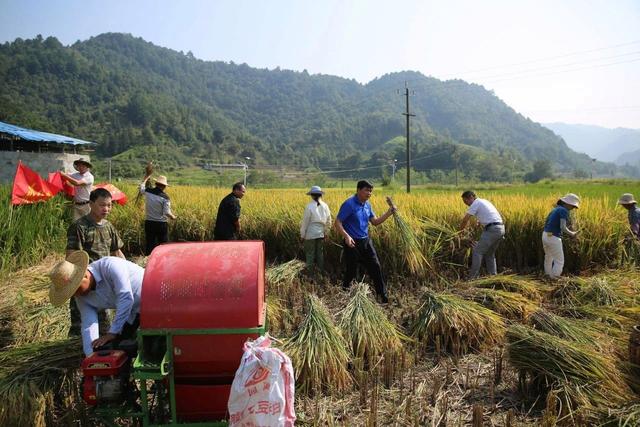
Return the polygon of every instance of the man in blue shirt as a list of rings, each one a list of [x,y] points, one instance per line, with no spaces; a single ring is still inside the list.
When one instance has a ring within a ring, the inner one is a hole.
[[[356,275],[358,263],[363,263],[375,286],[376,292],[382,303],[388,302],[384,279],[377,254],[368,234],[368,227],[369,223],[375,226],[380,225],[394,213],[395,207],[390,208],[380,217],[376,216],[369,202],[373,189],[373,185],[364,179],[357,183],[357,193],[345,201],[341,206],[335,222],[335,227],[344,240],[343,251],[346,269],[343,278],[343,289],[348,289]]]
[[[73,296],[80,313],[84,355],[90,355],[94,349],[102,346],[113,340],[133,338],[139,325],[140,298],[144,269],[133,263],[118,257],[104,257],[89,264],[89,255],[83,251],[78,251],[69,255],[66,260],[55,265],[50,274],[51,282],[49,294],[50,301],[55,306],[60,306]],[[107,334],[99,338],[98,312],[105,309],[116,309],[115,317]]]

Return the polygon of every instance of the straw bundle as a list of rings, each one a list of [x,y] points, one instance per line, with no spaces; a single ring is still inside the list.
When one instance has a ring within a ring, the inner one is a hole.
[[[580,323],[574,319],[569,319],[552,313],[543,309],[541,309],[530,315],[527,321],[535,328],[543,332],[556,336],[560,338],[569,340],[584,344],[587,344],[593,341],[593,336],[586,332],[585,325]]]
[[[369,286],[360,282],[354,289],[352,298],[342,312],[339,326],[343,335],[350,344],[354,357],[364,360],[371,367],[383,354],[399,354],[402,348],[402,340],[409,339],[398,330],[397,326],[388,319],[384,311],[372,300]]]
[[[530,277],[524,276],[500,274],[500,275],[487,276],[466,282],[463,286],[507,291],[521,294],[523,296],[532,300],[541,300],[541,290],[545,290],[543,286]]]
[[[485,347],[497,344],[501,342],[505,329],[504,321],[501,317],[492,311],[474,302],[465,300],[457,296],[448,294],[437,294],[428,290],[425,295],[425,300],[418,313],[418,317],[412,328],[412,336],[419,339],[423,339],[431,343],[441,340],[444,349],[455,354],[465,353],[468,349],[479,350]]]
[[[565,392],[572,401],[580,402],[580,394],[584,394],[594,406],[614,404],[628,401],[631,392],[625,382],[625,377],[618,369],[613,359],[604,356],[590,349],[589,345],[584,345],[574,341],[567,340],[521,325],[513,325],[508,330],[506,335],[508,343],[507,349],[510,362],[517,369],[526,374],[530,374],[537,383],[561,386],[568,383],[571,387],[564,387]]]
[[[283,350],[290,356],[296,375],[296,384],[301,392],[313,394],[321,390],[331,392],[337,392],[344,391],[351,383],[351,378],[347,370],[350,357],[348,345],[335,325],[327,308],[317,296],[311,294],[306,297],[307,314],[298,329],[290,339],[286,340]]]
[[[283,303],[280,299],[272,295],[267,295],[267,309],[266,316],[268,321],[269,329],[272,334],[285,333],[289,324],[289,312],[284,308]]]
[[[0,407],[0,425],[39,425],[52,424],[56,413],[55,409],[69,411],[76,397],[78,386],[75,382],[74,373],[79,366],[83,355],[79,339],[52,341],[10,348],[0,352],[0,399],[3,403]]]

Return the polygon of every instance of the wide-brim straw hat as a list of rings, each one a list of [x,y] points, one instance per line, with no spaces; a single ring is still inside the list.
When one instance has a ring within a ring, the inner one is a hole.
[[[163,186],[168,186],[168,184],[166,176],[159,175],[155,180],[155,183],[158,184],[165,185]]]
[[[323,195],[324,193],[321,188],[320,186],[312,186],[310,190],[305,194],[310,195]]]
[[[580,198],[576,194],[570,193],[560,198],[561,201],[576,208],[579,208],[580,202]]]
[[[77,169],[77,165],[79,164],[83,164],[87,166],[88,168],[92,168],[93,167],[91,163],[87,160],[83,158],[79,158],[73,162],[73,166]]]
[[[622,195],[618,201],[618,204],[623,205],[629,204],[633,204],[637,203],[632,193],[626,193]]]
[[[74,295],[86,273],[89,262],[89,255],[84,251],[74,251],[64,260],[55,265],[49,274],[51,281],[51,285],[49,291],[49,298],[51,303],[55,306],[60,306]]]

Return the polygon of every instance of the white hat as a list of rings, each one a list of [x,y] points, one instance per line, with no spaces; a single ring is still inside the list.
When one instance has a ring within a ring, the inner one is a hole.
[[[324,193],[321,188],[320,186],[312,186],[310,190],[305,194],[310,195],[323,195]]]
[[[168,186],[167,180],[166,176],[159,175],[155,180],[156,185],[157,184],[160,184],[166,186]]]
[[[633,194],[629,193],[624,193],[620,198],[618,202],[618,204],[622,205],[631,204],[637,203],[635,199],[634,198]]]
[[[72,253],[68,256],[66,260],[60,262],[54,266],[49,275],[51,282],[49,293],[50,302],[55,306],[59,306],[72,297],[80,285],[85,274],[89,263],[89,255],[84,251],[79,250]]]
[[[580,203],[580,199],[577,195],[572,193],[568,193],[568,194],[560,198],[561,201],[576,208],[579,208]]]

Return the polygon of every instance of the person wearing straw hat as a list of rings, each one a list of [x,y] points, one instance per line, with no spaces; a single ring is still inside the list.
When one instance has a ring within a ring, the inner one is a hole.
[[[324,193],[320,186],[313,186],[306,194],[312,197],[312,201],[306,205],[301,223],[300,232],[306,259],[306,264],[308,272],[312,272],[315,265],[321,272],[324,268],[324,240],[331,223],[331,213],[328,206],[321,198]]]
[[[483,259],[484,259],[488,275],[497,275],[497,269],[495,253],[505,234],[505,227],[501,215],[492,203],[485,199],[478,198],[474,192],[469,190],[463,192],[461,196],[463,203],[469,207],[466,212],[462,220],[460,227],[460,231],[464,230],[472,217],[476,217],[478,223],[482,226],[483,230],[479,240],[473,245],[472,256],[472,263],[469,275],[469,279],[475,279],[479,275]]]
[[[145,196],[145,254],[149,255],[156,246],[168,242],[168,219],[176,220],[176,217],[171,210],[170,199],[165,190],[168,186],[167,177],[161,175],[155,178],[155,188],[147,188],[147,183],[151,175],[146,174],[139,187],[139,193]]]
[[[75,187],[75,190],[73,200],[73,220],[75,221],[89,213],[89,197],[93,187],[94,178],[90,171],[92,164],[87,160],[83,158],[79,158],[73,162],[73,167],[78,172],[70,174],[63,172],[60,173],[64,180]]]
[[[55,306],[60,306],[73,297],[81,315],[83,352],[88,356],[96,349],[112,341],[133,338],[139,325],[140,296],[144,272],[142,267],[118,257],[106,257],[90,263],[88,254],[83,251],[76,251],[54,266],[49,275],[51,282],[49,293],[50,302]],[[115,309],[115,316],[107,334],[99,336],[98,312],[106,309]]]
[[[629,224],[631,231],[636,238],[640,240],[640,208],[636,206],[637,203],[632,193],[625,193],[619,198],[618,204],[624,207],[628,212],[628,218]]]
[[[567,227],[570,217],[569,211],[573,209],[578,209],[580,204],[580,198],[573,193],[569,193],[558,200],[555,207],[549,214],[546,219],[542,239],[543,248],[545,256],[544,261],[544,270],[546,275],[553,279],[559,278],[562,273],[564,262],[564,256],[561,237],[562,232],[574,238],[579,231],[572,231]]]
[[[342,287],[346,290],[350,288],[352,280],[356,277],[358,264],[363,263],[369,276],[374,283],[377,296],[384,305],[389,302],[384,278],[377,253],[368,234],[369,222],[376,227],[391,217],[397,208],[392,205],[381,217],[376,216],[369,201],[373,191],[373,184],[366,180],[360,180],[357,184],[357,191],[355,195],[347,199],[341,206],[335,221],[335,228],[343,239],[343,253],[345,268]]]

